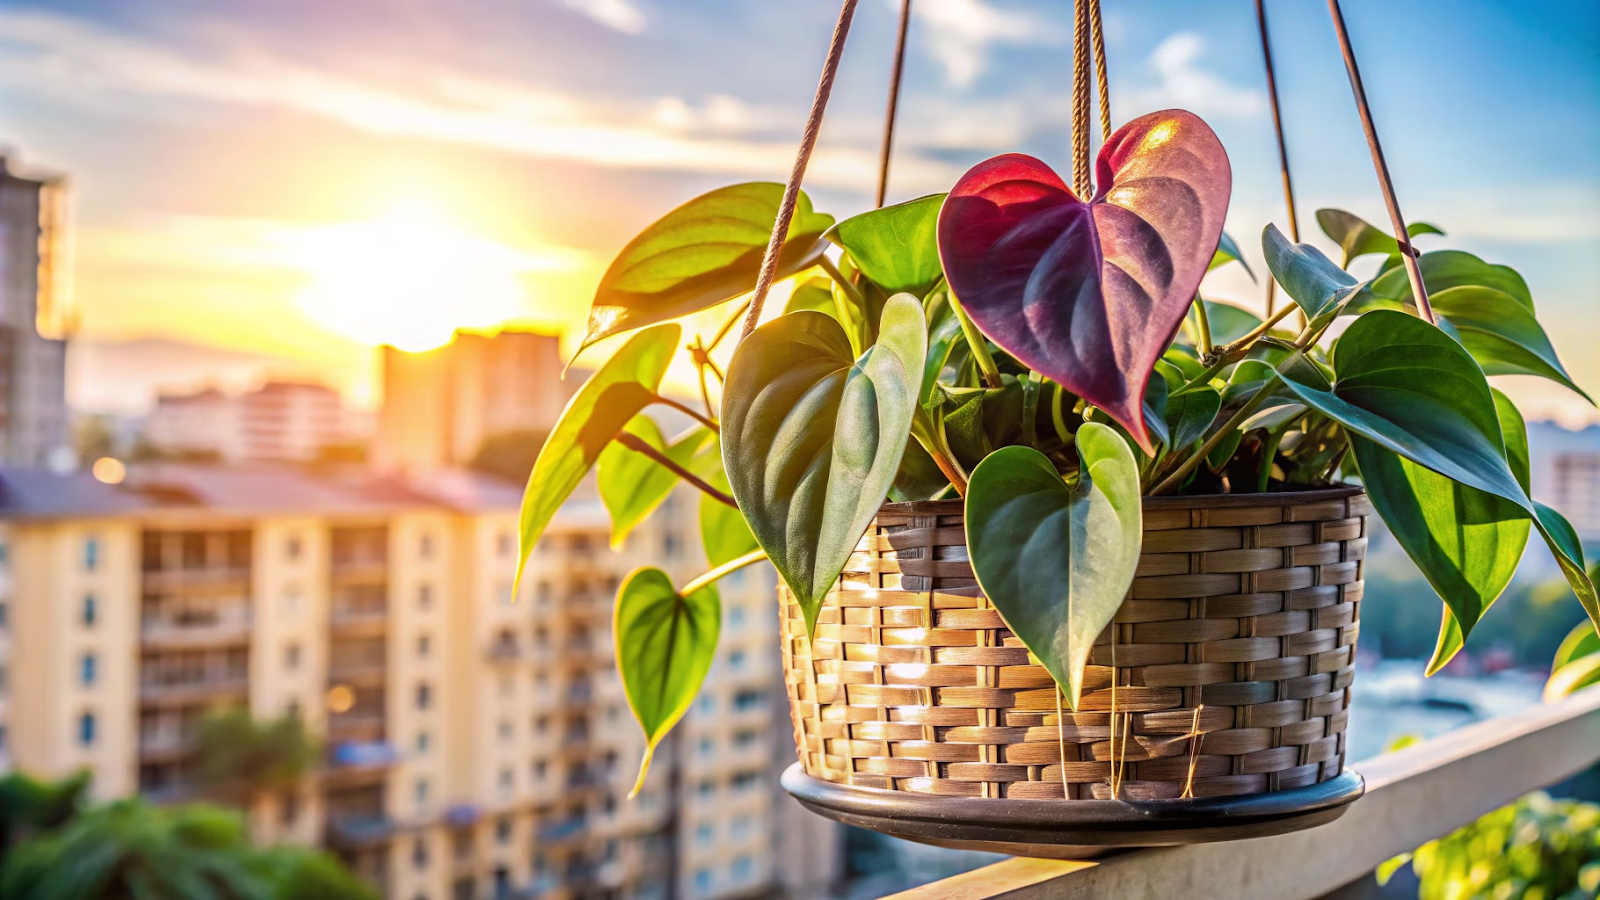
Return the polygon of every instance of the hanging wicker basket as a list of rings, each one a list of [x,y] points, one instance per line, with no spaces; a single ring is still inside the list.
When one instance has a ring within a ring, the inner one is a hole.
[[[1095,648],[1078,711],[1058,712],[1059,694],[1047,670],[1035,663],[976,585],[965,545],[961,500],[885,504],[822,610],[814,639],[807,640],[802,612],[780,583],[786,679],[800,763],[785,774],[784,785],[811,808],[835,818],[925,842],[1033,855],[1076,856],[1074,845],[1187,843],[1293,830],[1333,818],[1362,791],[1360,777],[1343,769],[1370,502],[1357,487],[1304,492],[1145,499],[1143,553],[1129,596]]]

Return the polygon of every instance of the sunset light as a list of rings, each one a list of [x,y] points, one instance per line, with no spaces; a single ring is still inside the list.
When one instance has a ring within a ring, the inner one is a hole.
[[[309,276],[309,284],[295,301],[317,323],[343,336],[371,345],[389,344],[412,352],[445,344],[457,328],[489,328],[528,314],[532,301],[524,276],[531,273],[567,270],[581,264],[581,255],[560,249],[522,251],[473,233],[431,203],[406,201],[378,219],[315,227],[284,236],[290,261]]]

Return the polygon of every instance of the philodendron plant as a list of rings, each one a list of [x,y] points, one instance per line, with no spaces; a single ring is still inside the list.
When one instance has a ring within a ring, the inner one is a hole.
[[[580,388],[542,449],[527,485],[520,525],[524,560],[559,506],[593,466],[619,542],[683,480],[703,492],[699,523],[711,571],[680,588],[655,567],[632,572],[615,598],[615,639],[624,690],[652,748],[687,710],[714,657],[721,609],[714,581],[744,564],[770,559],[814,630],[823,603],[883,501],[963,497],[971,562],[985,594],[1077,708],[1089,650],[1119,608],[1138,566],[1143,496],[1308,489],[1359,478],[1381,516],[1445,602],[1431,673],[1451,658],[1506,586],[1533,531],[1546,542],[1587,613],[1600,624],[1600,607],[1574,531],[1556,511],[1530,500],[1524,419],[1485,376],[1522,373],[1551,379],[1578,393],[1535,317],[1533,299],[1518,273],[1456,250],[1419,255],[1436,322],[1418,310],[1396,238],[1342,210],[1320,210],[1318,221],[1343,252],[1339,263],[1267,225],[1261,243],[1271,276],[1292,301],[1267,319],[1197,294],[1206,271],[1244,260],[1222,229],[1232,183],[1227,155],[1208,125],[1176,109],[1145,115],[1120,128],[1098,153],[1095,196],[1080,199],[1043,161],[1010,153],[976,165],[950,191],[834,222],[801,196],[779,264],[793,288],[784,310],[739,343],[724,374],[712,356],[745,311],[780,204],[782,185],[746,183],[709,192],[674,210],[627,244],[600,281],[583,345],[637,329]],[[661,381],[678,351],[697,369],[704,410],[661,396]],[[684,345],[677,317],[725,304],[732,308],[719,334]],[[654,403],[673,406],[696,420],[687,433],[668,439],[643,411]],[[1375,276],[1362,281],[1347,269],[1366,255],[1382,257]]]

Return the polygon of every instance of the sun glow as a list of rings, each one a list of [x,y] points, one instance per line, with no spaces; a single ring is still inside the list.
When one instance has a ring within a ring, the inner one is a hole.
[[[314,320],[334,332],[370,345],[390,344],[404,350],[417,351],[444,345],[458,328],[488,328],[528,314],[530,305],[525,277],[531,273],[566,270],[582,265],[582,255],[561,248],[522,251],[470,232],[434,206],[421,203],[401,204],[379,219],[322,226],[292,236],[290,251],[297,267],[306,272],[311,281],[296,302]]]

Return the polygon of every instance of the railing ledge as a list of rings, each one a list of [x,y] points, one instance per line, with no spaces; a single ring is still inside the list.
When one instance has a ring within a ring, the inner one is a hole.
[[[1089,861],[1011,859],[894,895],[884,900],[1071,900],[1077,898],[1185,896],[1270,900],[1313,900],[1368,874],[1383,861],[1443,835],[1529,792],[1563,780],[1600,760],[1600,687],[1593,687],[1558,703],[1471,725],[1435,739],[1366,761],[1357,767],[1367,781],[1367,792],[1339,820],[1302,832],[1240,841],[1124,851]]]

